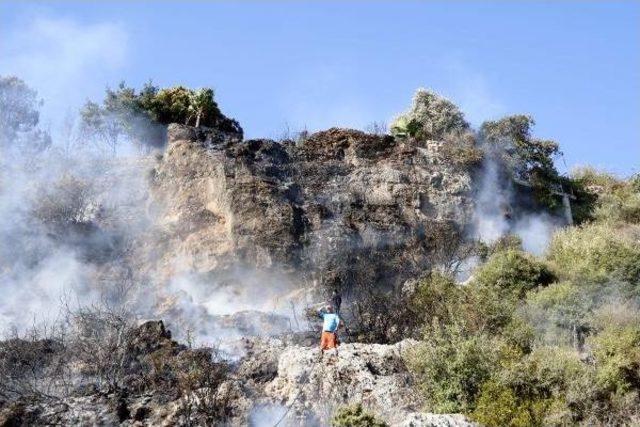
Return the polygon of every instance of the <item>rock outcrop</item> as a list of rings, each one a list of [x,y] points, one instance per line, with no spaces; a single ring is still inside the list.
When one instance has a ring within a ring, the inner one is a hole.
[[[295,337],[271,338],[243,338],[236,343],[243,355],[226,370],[219,370],[210,353],[190,349],[171,340],[171,334],[160,321],[148,321],[131,331],[125,344],[128,356],[122,386],[117,389],[78,386],[71,394],[60,398],[42,394],[24,396],[7,404],[0,403],[0,426],[26,425],[101,425],[143,426],[207,425],[210,415],[226,425],[272,426],[280,419],[283,426],[327,426],[337,407],[358,402],[393,426],[436,427],[471,427],[471,423],[459,415],[439,415],[420,412],[423,403],[413,389],[413,380],[405,366],[403,355],[418,343],[409,339],[393,345],[365,344],[342,344],[338,357],[328,351],[321,359],[317,348],[291,344]],[[208,379],[213,371],[218,377],[214,383]]]
[[[422,142],[367,134],[356,130],[333,129],[313,134],[303,142],[260,140],[240,141],[237,136],[212,129],[199,130],[179,125],[170,125],[166,152],[155,168],[150,210],[158,219],[153,240],[144,245],[150,269],[168,276],[185,271],[206,274],[214,272],[220,280],[232,282],[239,267],[294,275],[296,282],[349,286],[356,279],[392,286],[421,273],[432,264],[432,237],[440,231],[459,232],[470,220],[472,205],[470,194],[471,180],[468,170],[457,165],[442,154],[444,143],[433,141]]]

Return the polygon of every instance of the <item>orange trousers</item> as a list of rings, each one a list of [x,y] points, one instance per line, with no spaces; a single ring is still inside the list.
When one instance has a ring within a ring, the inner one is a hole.
[[[329,332],[327,331],[323,331],[321,336],[321,340],[320,345],[322,350],[326,350],[330,349],[335,348],[339,345],[339,341],[336,333]]]

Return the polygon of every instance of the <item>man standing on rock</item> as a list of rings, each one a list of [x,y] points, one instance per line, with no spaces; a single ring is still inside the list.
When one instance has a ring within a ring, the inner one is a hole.
[[[321,309],[318,313],[323,320],[323,327],[320,346],[321,346],[321,359],[323,356],[325,350],[329,350],[335,348],[336,352],[336,356],[338,356],[338,348],[339,342],[337,334],[337,330],[342,325],[339,316],[335,313],[332,305],[327,305],[325,309]]]

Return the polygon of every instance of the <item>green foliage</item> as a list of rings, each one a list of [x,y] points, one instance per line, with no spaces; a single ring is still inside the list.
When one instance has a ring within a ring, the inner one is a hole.
[[[491,285],[486,285],[475,280],[464,288],[463,302],[459,306],[459,319],[468,331],[475,332],[484,332],[496,334],[511,321],[518,304],[518,294],[510,289],[506,289]]]
[[[607,322],[599,333],[589,338],[589,343],[592,347],[596,362],[599,367],[597,377],[598,384],[603,389],[617,395],[623,394],[638,388],[640,381],[640,313],[635,310],[635,318],[629,319],[625,322]]]
[[[418,388],[425,399],[428,411],[465,413],[482,425],[497,426],[632,425],[640,416],[640,293],[639,284],[640,228],[635,224],[606,220],[556,231],[544,262],[517,250],[518,240],[508,240],[492,248],[486,247],[487,261],[477,269],[472,280],[465,286],[456,285],[446,278],[433,275],[418,285],[411,304],[424,314],[424,339],[407,358],[407,364],[414,374]],[[602,183],[609,185],[615,180],[598,176]],[[632,178],[627,185],[633,186],[637,184]]]
[[[408,363],[418,380],[420,388],[427,400],[429,409],[440,413],[463,412],[472,410],[475,404],[476,396],[481,386],[492,374],[497,356],[490,337],[485,335],[466,333],[460,325],[452,324],[445,326],[435,324],[427,330],[423,341],[420,345],[408,358]]]
[[[80,111],[81,121],[81,131],[85,139],[100,142],[115,154],[122,138],[128,138],[140,147],[147,146],[163,146],[165,136],[164,127],[156,121],[151,109],[157,90],[155,86],[147,84],[139,94],[133,88],[127,87],[122,81],[116,90],[107,89],[102,105],[91,101],[87,102]]]
[[[407,112],[397,117],[391,125],[391,133],[396,136],[403,137],[414,137],[422,139],[431,139],[442,140],[448,134],[456,132],[463,132],[469,129],[469,124],[465,121],[463,113],[451,102],[432,91],[423,89],[419,89],[414,96],[411,109]]]
[[[592,168],[582,168],[572,172],[572,181],[578,183],[588,191],[591,196],[592,214],[590,218],[601,222],[626,223],[640,224],[640,174],[637,174],[626,180],[620,179],[610,174],[598,171]]]
[[[242,134],[242,130],[237,122],[226,117],[221,113],[214,99],[214,91],[209,88],[194,90],[181,86],[161,89],[148,82],[139,93],[122,82],[116,90],[108,89],[102,105],[88,101],[81,111],[82,125],[85,135],[99,138],[114,151],[121,137],[128,137],[140,145],[161,146],[164,142],[165,126],[171,123],[180,123],[189,125],[215,127],[221,130]]]
[[[548,348],[542,347],[532,353],[514,361],[503,362],[492,378],[483,385],[477,401],[477,405],[472,415],[475,420],[486,426],[535,426],[559,424],[563,425],[572,422],[565,398],[569,386],[583,377],[586,369],[579,359],[576,353],[556,348]]]
[[[485,286],[496,286],[505,289],[514,290],[518,295],[523,296],[525,292],[541,285],[548,285],[554,278],[550,270],[542,262],[538,261],[531,256],[519,250],[507,249],[509,250],[500,251],[491,256],[487,262],[478,270],[474,276],[475,281]]]
[[[577,348],[582,346],[584,337],[591,327],[590,317],[594,306],[594,299],[592,294],[582,286],[578,286],[570,282],[560,282],[538,290],[529,294],[527,299],[526,312],[531,324],[535,326],[541,340],[548,344],[561,345],[570,345]]]
[[[475,421],[488,427],[494,426],[499,427],[505,426],[524,427],[535,425],[534,421],[528,408],[521,403],[513,390],[495,381],[487,381],[483,385],[477,401],[477,406],[472,414]]]
[[[555,265],[559,275],[564,278],[574,278],[585,280],[607,281],[612,278],[619,279],[634,284],[640,283],[640,240],[631,236],[638,233],[637,227],[629,227],[621,228],[608,224],[600,224],[594,223],[577,227],[567,228],[559,231],[554,235],[548,250],[548,259]]]
[[[365,412],[361,404],[357,404],[350,406],[345,406],[338,409],[331,421],[331,425],[335,427],[388,427],[388,424],[377,418],[372,414]]]
[[[414,293],[411,298],[410,303],[411,311],[426,324],[430,324],[434,321],[449,322],[458,316],[458,308],[450,302],[462,299],[462,291],[453,281],[450,277],[437,273],[432,273],[427,277],[419,282]]]
[[[532,138],[531,129],[535,123],[532,117],[525,115],[513,115],[494,121],[484,122],[480,129],[480,139],[490,147],[494,147],[501,155],[503,161],[516,180],[524,181],[533,186],[535,196],[540,203],[552,209],[559,208],[559,201],[552,191],[560,186],[561,180],[553,162],[555,156],[559,154],[559,145],[553,141]]]
[[[598,198],[597,194],[593,192],[588,182],[579,176],[573,176],[569,178],[565,177],[561,177],[561,185],[564,190],[565,191],[572,196],[571,202],[571,210],[574,224],[581,224],[594,219],[594,214]]]
[[[549,173],[555,176],[557,173],[553,164],[553,157],[559,153],[559,145],[552,141],[537,139],[532,137],[531,130],[535,123],[531,116],[522,115],[506,116],[500,120],[484,122],[481,127],[480,132],[481,139],[487,144],[500,148],[509,158],[514,170],[521,179],[532,179],[537,174],[543,175]]]

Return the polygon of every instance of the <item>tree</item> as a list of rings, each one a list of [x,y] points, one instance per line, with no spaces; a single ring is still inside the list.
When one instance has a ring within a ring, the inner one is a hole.
[[[125,136],[139,146],[161,146],[164,142],[166,126],[172,123],[200,126],[215,127],[222,131],[235,133],[242,136],[242,130],[237,122],[224,116],[220,111],[214,99],[214,91],[209,88],[194,90],[181,86],[161,89],[149,82],[138,93],[135,89],[126,86],[123,81],[115,91],[108,88],[102,106],[88,100],[81,112],[86,136],[95,137],[108,144],[115,153],[115,148],[121,138]]]
[[[202,118],[211,115],[217,111],[217,105],[214,100],[214,93],[212,89],[206,88],[199,89],[190,93],[190,104],[188,109],[189,113],[187,123],[193,118],[195,117],[195,128],[199,127]]]
[[[553,157],[560,153],[558,144],[554,141],[532,138],[531,129],[535,124],[533,117],[526,115],[514,115],[505,117],[496,121],[488,121],[483,123],[480,129],[481,140],[486,144],[497,149],[503,153],[505,160],[511,165],[516,177],[525,180],[534,180],[538,177],[557,178],[558,174],[554,166]]]
[[[139,147],[158,147],[164,144],[165,128],[155,118],[154,111],[159,88],[148,82],[138,94],[135,89],[121,82],[116,90],[107,89],[105,98],[101,105],[92,101],[88,101],[81,110],[81,128],[84,136],[89,139],[94,139],[108,146],[111,152],[115,155],[122,138],[127,138],[135,145]]]
[[[96,138],[107,146],[114,155],[115,155],[119,138],[123,131],[122,126],[115,116],[111,114],[96,103],[88,101],[80,111],[81,119],[81,132],[84,137],[92,138]]]
[[[397,136],[407,136],[428,139],[436,139],[441,140],[448,134],[454,132],[462,132],[469,129],[469,124],[464,120],[464,115],[455,104],[430,90],[423,89],[419,89],[414,96],[411,109],[407,112],[397,117],[391,125],[391,133]]]
[[[13,76],[4,77],[0,76],[0,147],[6,147],[19,145],[40,151],[51,144],[49,133],[37,128],[40,116],[39,109],[43,101],[38,99],[36,91],[28,86],[23,80]]]
[[[496,121],[488,121],[483,123],[479,132],[479,139],[497,155],[516,181],[525,182],[533,187],[535,198],[542,204],[551,208],[559,208],[559,200],[554,194],[555,190],[559,190],[562,181],[554,165],[554,157],[560,153],[558,144],[554,141],[532,138],[531,129],[535,123],[532,117],[527,115],[514,115],[505,117]]]

